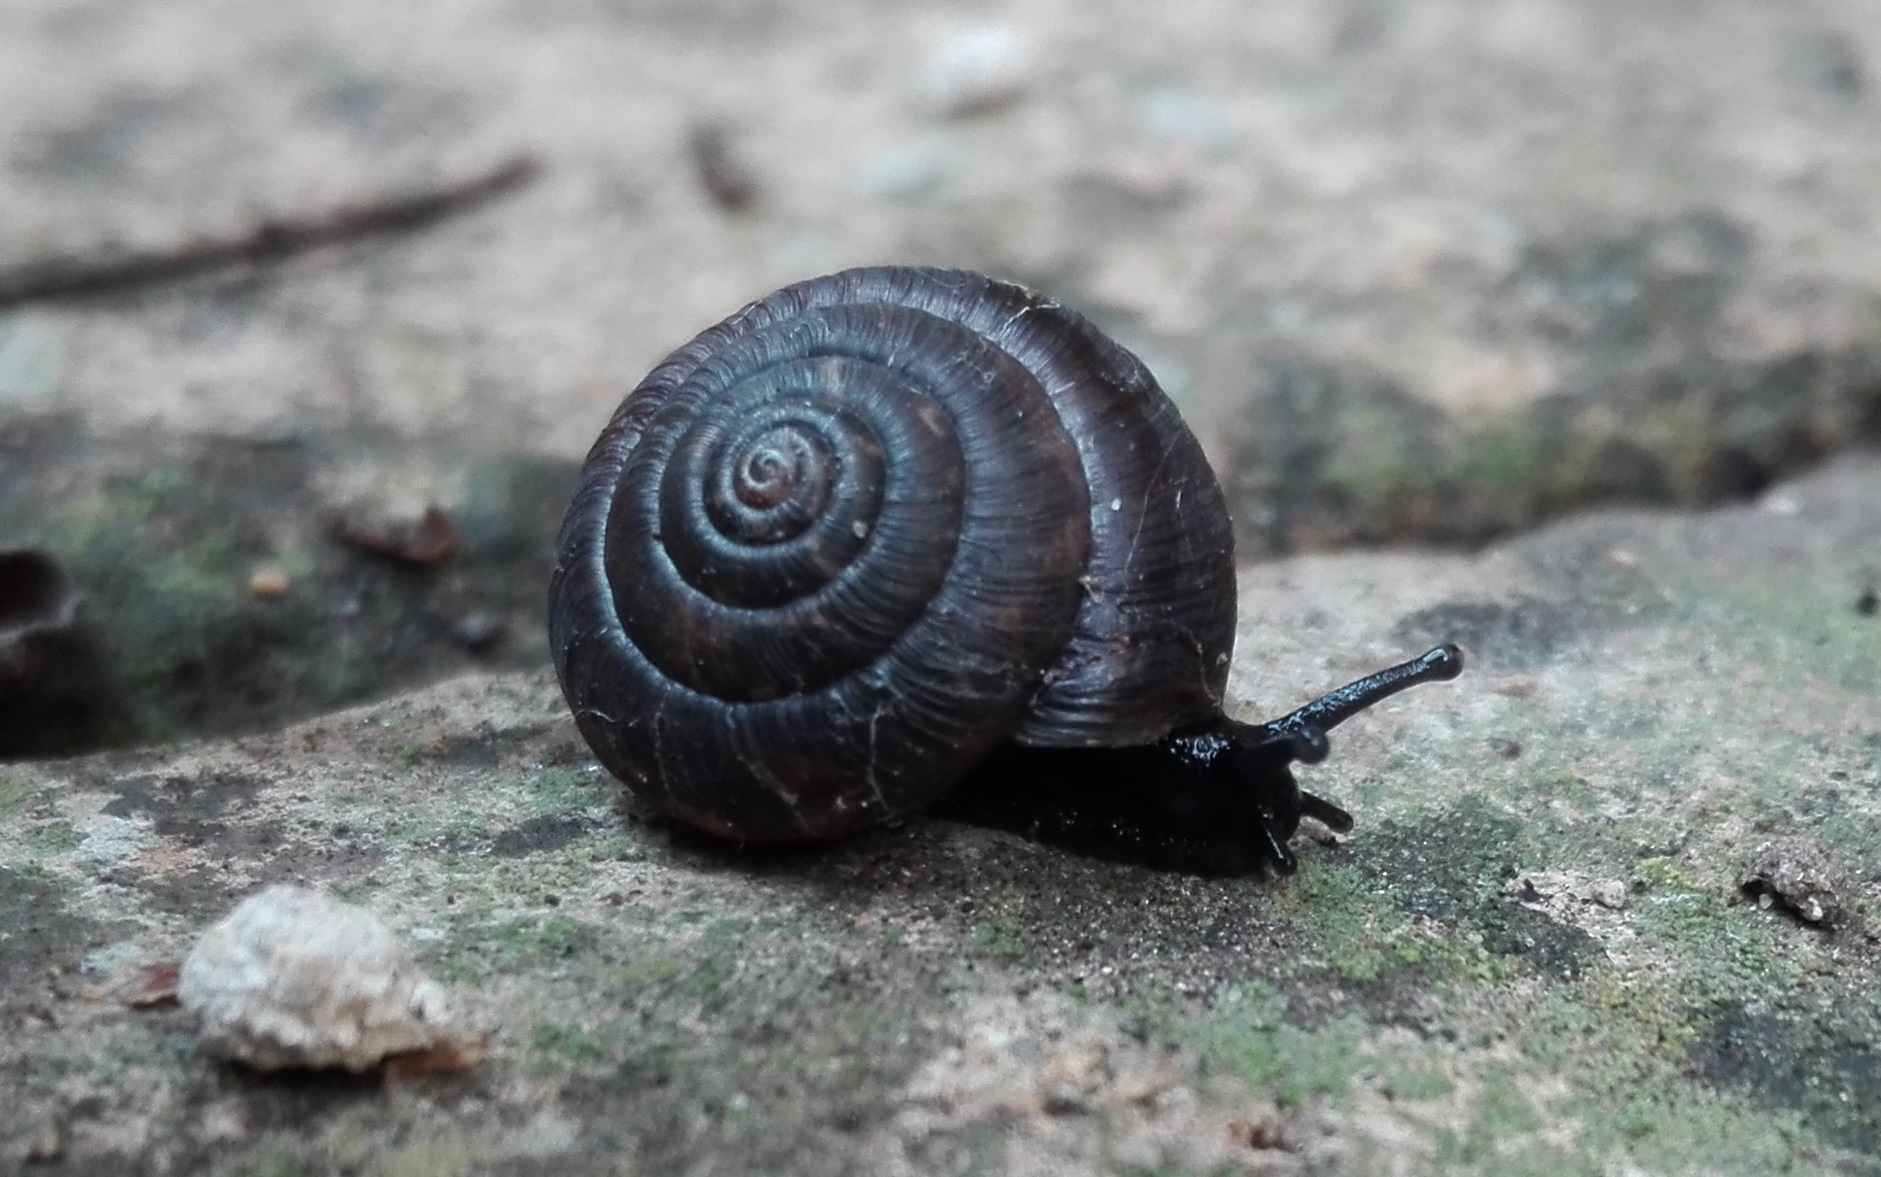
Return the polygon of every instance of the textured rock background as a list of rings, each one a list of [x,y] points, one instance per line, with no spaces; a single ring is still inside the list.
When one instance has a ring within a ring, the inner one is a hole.
[[[1854,608],[1863,560],[1881,548],[1881,465],[1868,458],[1782,488],[1757,506],[1700,518],[1598,514],[1474,556],[1309,556],[1246,570],[1236,694],[1269,713],[1442,631],[1462,637],[1477,661],[1461,681],[1411,693],[1342,730],[1309,786],[1353,808],[1360,825],[1343,846],[1301,840],[1302,871],[1286,884],[1200,880],[1087,861],[975,828],[919,819],[816,853],[729,852],[638,821],[584,752],[546,672],[472,677],[265,736],[0,769],[0,914],[4,914],[0,1135],[19,1156],[35,1138],[58,1141],[63,1171],[292,1173],[665,1172],[1230,1172],[1871,1173],[1881,1140],[1881,1086],[1873,1083],[1881,953],[1881,621]],[[196,1050],[186,1014],[85,1000],[86,990],[171,958],[240,896],[276,880],[317,884],[369,906],[402,932],[495,1034],[481,1068],[400,1087],[258,1077],[215,1065]],[[1740,894],[1737,882],[1773,841],[1842,866],[1841,916],[1821,927]]]
[[[1248,396],[1299,369],[1330,368],[1357,398],[1370,383],[1482,424],[1558,393],[1616,395],[1612,382],[1682,373],[1748,379],[1780,360],[1856,363],[1881,330],[1881,251],[1872,229],[1881,140],[1874,88],[1881,24],[1866,3],[1661,2],[1287,2],[1247,10],[1215,0],[1154,6],[1031,0],[973,14],[857,0],[736,3],[456,0],[390,11],[375,3],[130,5],[12,0],[0,63],[0,155],[7,177],[0,264],[56,250],[159,243],[256,217],[458,174],[520,149],[540,153],[549,171],[528,193],[408,244],[323,255],[265,282],[217,282],[112,309],[42,309],[8,323],[0,397],[80,413],[106,427],[159,425],[259,437],[367,425],[578,457],[619,385],[726,310],[793,277],[886,258],[973,266],[1030,280],[1098,313],[1147,352],[1224,459],[1249,441]],[[927,79],[946,46],[991,20],[1021,45],[1014,100],[976,117],[936,114]],[[688,127],[718,121],[759,191],[746,214],[716,208],[687,157]],[[1792,373],[1784,397],[1854,399],[1839,371]],[[1877,428],[1826,405],[1803,439]],[[1394,444],[1393,397],[1371,411],[1374,447]],[[1341,462],[1393,466],[1383,456],[1346,450]]]
[[[545,164],[534,185],[428,230],[124,297],[0,307],[0,542],[52,549],[82,582],[97,693],[30,716],[0,691],[0,745],[17,754],[58,720],[75,744],[167,743],[0,767],[0,1158],[51,1172],[443,1174],[557,1172],[1876,1172],[1881,750],[1881,469],[1873,456],[1824,457],[1881,437],[1881,17],[1871,4],[1445,2],[1012,4],[966,13],[855,1],[251,5],[12,0],[0,7],[0,269],[57,252],[144,248],[468,173],[520,150]],[[1291,882],[1204,881],[1088,862],[973,828],[916,820],[821,854],[729,854],[637,820],[586,756],[542,666],[537,590],[568,473],[622,390],[666,350],[745,300],[804,274],[881,259],[973,265],[1049,287],[1144,352],[1198,428],[1228,483],[1248,557],[1368,541],[1478,542],[1608,503],[1480,551],[1307,555],[1247,567],[1233,692],[1262,713],[1443,637],[1469,647],[1473,669],[1344,728],[1312,784],[1359,817],[1345,845],[1308,844]],[[402,1086],[249,1075],[201,1057],[185,1016],[85,996],[166,959],[243,895],[271,880],[323,885],[374,909],[494,1028],[483,1067]],[[333,543],[330,516],[363,505],[394,519],[436,501],[459,523],[462,551],[439,569],[393,568]],[[1838,879],[1834,918],[1817,925],[1738,891],[1749,871]],[[742,210],[715,204],[688,145],[710,123],[756,190]],[[494,645],[464,640],[473,614],[509,626]],[[1729,503],[1680,516],[1614,508]]]

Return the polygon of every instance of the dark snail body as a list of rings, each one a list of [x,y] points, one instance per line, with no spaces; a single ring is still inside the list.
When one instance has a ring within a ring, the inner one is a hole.
[[[825,840],[928,805],[988,758],[972,792],[994,798],[992,821],[1032,832],[1141,825],[1134,842],[1181,847],[1196,841],[1164,809],[1194,795],[1196,812],[1253,807],[1225,835],[1260,861],[1291,869],[1286,843],[1302,813],[1350,826],[1342,811],[1296,790],[1286,764],[1324,756],[1324,729],[1401,686],[1461,668],[1452,650],[1347,689],[1342,713],[1322,701],[1271,725],[1236,725],[1220,712],[1235,624],[1232,534],[1219,487],[1194,438],[1142,364],[1079,315],[1025,289],[961,271],[873,267],[798,283],[753,304],[669,356],[623,403],[593,448],[563,528],[551,593],[551,649],[578,727],[603,763],[645,800],[689,824],[739,841]],[[1100,760],[1126,799],[1135,787],[1161,799],[1110,818],[1079,818],[1078,781]],[[1033,794],[1042,815],[1031,827],[1017,817]]]
[[[1462,656],[1455,646],[1441,646],[1418,658],[1339,689],[1280,719],[1260,724],[1242,724],[1222,716],[1176,731],[1151,745],[1112,749],[1001,747],[933,807],[938,815],[1002,829],[1091,856],[1205,875],[1241,875],[1266,865],[1284,875],[1298,867],[1288,844],[1302,817],[1311,817],[1338,834],[1352,829],[1347,811],[1297,787],[1290,764],[1319,762],[1329,752],[1325,731],[1366,707],[1417,682],[1454,678],[1462,669]]]

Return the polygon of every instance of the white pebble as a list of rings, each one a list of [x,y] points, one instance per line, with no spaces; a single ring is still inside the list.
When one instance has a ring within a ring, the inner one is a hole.
[[[396,1054],[433,1047],[453,1037],[442,988],[424,974],[406,948],[373,913],[304,888],[276,885],[251,896],[201,936],[181,967],[178,997],[183,1006],[201,1016],[203,1045],[211,1053],[262,1069],[342,1067],[361,1072]]]
[[[1028,39],[1018,29],[1006,24],[982,24],[961,29],[941,40],[928,54],[919,77],[922,97],[928,108],[947,117],[988,112],[1009,104],[1023,94],[1034,71],[1034,53]]]

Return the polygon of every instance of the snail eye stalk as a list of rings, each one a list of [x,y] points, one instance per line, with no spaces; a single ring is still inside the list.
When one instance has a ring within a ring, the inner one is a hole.
[[[1322,742],[1325,732],[1383,700],[1419,683],[1452,680],[1461,674],[1464,663],[1462,651],[1452,643],[1433,648],[1417,658],[1382,670],[1329,692],[1285,716],[1260,726],[1277,733],[1298,733],[1318,728]]]

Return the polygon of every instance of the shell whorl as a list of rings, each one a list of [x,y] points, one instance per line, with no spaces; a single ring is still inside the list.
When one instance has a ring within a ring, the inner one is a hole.
[[[1233,624],[1231,543],[1218,489],[1189,433],[1141,365],[1080,317],[1024,289],[963,272],[875,267],[795,284],[751,305],[675,352],[628,396],[593,449],[565,524],[551,594],[551,647],[578,726],[605,765],[655,805],[712,832],[758,842],[828,838],[926,803],[1002,742],[1123,743],[1152,739],[1219,704]],[[1183,533],[1182,519],[1212,507],[1220,522]],[[1219,602],[1195,604],[1197,585]]]

